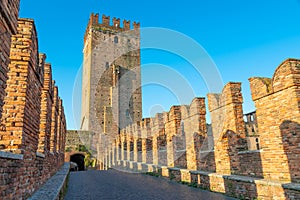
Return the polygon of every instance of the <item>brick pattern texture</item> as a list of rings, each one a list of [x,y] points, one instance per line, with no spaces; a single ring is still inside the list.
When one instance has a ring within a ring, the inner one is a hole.
[[[253,98],[257,111],[245,116],[249,119],[245,123],[242,105],[243,101],[240,83],[231,82],[226,84],[221,94],[208,94],[208,105],[212,124],[207,126],[205,117],[206,111],[204,98],[195,98],[190,105],[174,106],[167,112],[158,114],[153,118],[148,118],[132,124],[121,130],[121,134],[117,135],[109,148],[117,147],[116,155],[107,157],[101,160],[113,160],[106,163],[116,163],[112,167],[135,171],[154,172],[178,181],[192,182],[201,187],[214,191],[245,199],[300,199],[300,169],[299,160],[300,150],[299,146],[300,142],[300,60],[288,59],[277,68],[272,79],[255,77],[249,79]],[[251,143],[250,137],[256,137],[255,143]],[[133,147],[127,144],[133,142]],[[101,168],[106,169],[106,165]]]
[[[62,101],[58,95],[58,90],[52,79],[52,75],[51,64],[45,62],[47,55],[38,53],[38,45],[36,28],[33,20],[29,19],[18,19],[17,21],[19,1],[10,1],[9,3],[5,0],[1,2],[1,27],[4,23],[6,34],[1,36],[1,41],[5,44],[0,46],[1,54],[6,62],[1,62],[0,113],[0,195],[1,199],[25,199],[29,197],[61,167],[64,161],[64,154],[66,134],[66,121]],[[2,12],[2,8],[7,8],[8,9]]]

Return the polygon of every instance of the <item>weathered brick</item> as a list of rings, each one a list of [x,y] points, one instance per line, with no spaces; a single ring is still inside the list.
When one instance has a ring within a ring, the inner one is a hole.
[[[56,106],[59,111],[60,121],[59,133],[53,133],[54,137],[59,134],[59,137],[52,140],[58,140],[60,145],[60,151],[56,154],[50,154],[51,123],[57,124],[57,118],[52,119],[52,106],[54,99],[50,64],[45,64],[45,60],[46,56],[38,53],[37,37],[34,21],[29,19],[19,19],[16,30],[13,34],[10,51],[10,63],[7,68],[5,93],[3,101],[4,105],[1,109],[1,116],[0,143],[1,147],[0,154],[0,170],[4,177],[0,183],[0,188],[1,198],[6,199],[26,199],[44,183],[51,176],[59,169],[62,164],[64,156],[64,146],[66,130],[66,125],[62,101],[60,101],[59,108]],[[5,1],[1,1],[1,8],[3,3],[8,3]]]
[[[233,196],[239,198],[248,199],[297,199],[300,195],[299,184],[299,139],[300,127],[299,123],[300,77],[300,60],[290,59],[281,64],[276,71],[272,79],[262,78],[250,78],[252,97],[258,111],[245,115],[248,119],[244,122],[242,105],[243,101],[240,83],[228,83],[224,88],[221,94],[208,94],[208,106],[211,113],[212,126],[207,125],[205,117],[206,112],[204,98],[197,98],[188,106],[173,106],[168,113],[161,113],[150,119],[146,118],[139,122],[134,123],[121,130],[119,134],[111,141],[115,145],[110,145],[100,151],[102,162],[102,169],[107,169],[107,165],[118,167],[140,171],[145,170],[141,162],[146,162],[153,165],[149,168],[151,172],[156,172],[153,166],[161,167],[161,174],[177,181],[185,181],[196,183],[201,187]],[[248,138],[253,136],[259,140],[253,144]],[[153,151],[151,159],[145,158],[149,151]],[[112,148],[116,148],[116,157],[111,156]],[[185,152],[178,156],[178,149]],[[147,147],[147,143],[151,144],[149,150]],[[166,155],[161,154],[160,150]]]
[[[295,59],[288,59],[281,64],[276,70],[272,79],[254,77],[249,79],[252,93],[252,98],[254,101],[257,109],[256,113],[260,135],[260,144],[263,151],[261,154],[262,161],[263,175],[266,179],[285,181],[291,181],[300,183],[300,175],[298,158],[300,151],[299,152],[300,134],[300,112],[299,107],[300,103],[299,92],[300,61]]]

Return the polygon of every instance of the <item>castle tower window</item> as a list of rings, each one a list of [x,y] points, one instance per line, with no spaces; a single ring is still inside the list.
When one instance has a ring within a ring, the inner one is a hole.
[[[114,43],[118,43],[118,37],[116,35],[114,38]]]
[[[109,67],[109,62],[106,62],[106,66],[105,64],[107,70]]]

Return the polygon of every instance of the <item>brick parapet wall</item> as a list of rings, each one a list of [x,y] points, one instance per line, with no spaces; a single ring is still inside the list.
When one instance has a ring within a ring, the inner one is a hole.
[[[159,136],[164,135],[164,125],[162,115],[163,114],[159,113],[153,118],[151,118],[150,125],[153,143],[152,145],[153,163],[154,165],[158,165],[159,161],[159,150],[161,146],[161,144],[159,140]]]
[[[228,83],[224,88],[221,94],[208,94],[209,109],[211,113],[212,129],[214,138],[215,148],[215,155],[216,169],[217,173],[226,174],[237,174],[241,173],[239,158],[240,157],[238,153],[240,151],[247,150],[246,136],[245,131],[245,126],[243,118],[243,113],[242,106],[243,100],[241,92],[241,83]]]
[[[53,99],[52,110],[51,129],[50,146],[50,152],[55,153],[58,151],[57,146],[57,130],[58,112],[58,101],[59,103],[58,94],[58,88],[59,87],[55,86],[55,81],[52,81],[53,93]]]
[[[2,127],[5,127],[6,131],[2,131],[1,134],[4,138],[0,141],[0,145],[4,145],[4,150],[12,151],[17,153],[36,152],[38,135],[32,134],[39,132],[40,117],[35,117],[40,115],[40,104],[41,88],[44,86],[40,79],[43,79],[43,71],[38,64],[36,47],[37,48],[36,34],[33,21],[32,20],[20,19],[18,26],[18,34],[12,37],[11,54],[10,58],[12,63],[9,66],[8,78],[6,92],[7,95],[4,100],[5,106],[2,108],[8,112],[3,113],[1,121]],[[19,53],[21,49],[23,53]]]
[[[63,159],[64,151],[61,151],[61,155],[52,154],[50,151],[51,124],[52,120],[51,115],[53,99],[53,94],[51,65],[44,62],[47,56],[38,53],[38,45],[36,29],[33,20],[29,19],[18,19],[17,34],[12,36],[10,52],[10,63],[8,67],[7,79],[5,93],[3,111],[1,118],[0,143],[1,148],[0,153],[0,170],[2,174],[0,184],[0,196],[4,199],[26,199],[61,167]],[[57,138],[62,148],[66,131],[66,123],[63,108],[61,103],[60,113],[61,119],[60,138]]]
[[[187,169],[195,170],[203,168],[201,162],[207,163],[207,159],[205,155],[201,154],[201,150],[207,150],[205,146],[207,142],[206,118],[205,117],[206,113],[205,100],[204,98],[195,98],[192,102],[189,107],[184,107],[185,109],[181,108],[182,122],[182,128],[185,135],[185,142],[187,158],[186,157],[187,163]]]
[[[45,63],[44,68],[44,87],[42,88],[41,105],[41,113],[40,120],[41,118],[40,129],[39,137],[38,152],[47,155],[50,153],[50,143],[51,133],[52,113],[53,96],[52,75],[52,68],[50,63]]]
[[[172,106],[169,112],[168,111],[168,116],[165,115],[165,121],[166,119],[165,126],[165,131],[167,143],[167,166],[172,167],[176,166],[175,165],[175,161],[177,161],[176,156],[176,151],[175,142],[174,140],[176,135],[180,134],[181,126],[181,107],[179,106]]]
[[[299,173],[299,145],[300,141],[299,130],[299,110],[300,60],[290,59],[281,64],[275,72],[272,79],[262,78],[250,78],[250,83],[253,99],[257,109],[256,114],[257,118],[250,120],[252,126],[256,126],[255,135],[259,141],[258,149],[248,149],[247,138],[251,136],[245,134],[249,128],[249,118],[247,126],[243,119],[243,100],[240,83],[228,83],[224,88],[221,94],[208,94],[208,105],[211,116],[213,137],[210,136],[210,125],[206,125],[205,98],[197,98],[192,101],[191,105],[173,106],[169,112],[158,114],[149,122],[151,137],[146,137],[152,141],[152,149],[146,149],[146,154],[152,151],[152,159],[147,159],[145,163],[143,158],[135,159],[135,155],[122,160],[122,155],[117,155],[111,159],[116,159],[112,163],[116,163],[113,167],[131,171],[153,172],[178,181],[188,182],[207,189],[240,198],[261,199],[275,198],[280,199],[300,199]],[[125,130],[121,130],[121,138],[135,135],[136,147],[132,150],[144,153],[145,147],[143,140],[146,136],[142,121],[139,125],[141,134],[137,134],[137,125],[133,124]],[[123,152],[126,144],[122,144],[117,152]],[[180,151],[186,150],[178,156],[178,146]],[[254,112],[248,117],[255,116]],[[186,147],[182,146],[185,142]]]
[[[300,182],[299,162],[298,161],[300,137],[299,133],[300,121],[300,111],[299,107],[300,91],[299,87],[300,83],[300,61],[295,59],[288,59],[281,64],[276,70],[272,79],[262,78],[249,78],[252,94],[252,99],[254,100],[257,110],[256,112],[260,137],[260,145],[263,150],[261,154],[263,173],[264,177],[272,180]]]
[[[1,7],[0,14],[0,120],[2,116],[2,114],[5,94],[6,83],[8,76],[7,74],[8,70],[8,66],[10,62],[10,54],[11,38],[12,34],[16,34],[17,32],[17,24],[20,0],[2,0],[0,3],[0,9]]]
[[[49,152],[50,150],[50,143],[49,145],[51,130],[51,117],[52,109],[51,111],[52,102],[50,90],[51,90],[51,85],[50,83],[52,79],[51,65],[44,62],[46,58],[45,54],[40,55],[40,59],[42,58],[43,61],[42,64],[44,67],[44,80],[41,97],[41,103],[40,124],[39,141],[38,148],[38,152],[42,153]]]

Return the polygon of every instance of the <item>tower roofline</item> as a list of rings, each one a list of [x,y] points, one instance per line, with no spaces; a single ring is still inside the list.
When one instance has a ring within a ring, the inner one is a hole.
[[[122,27],[120,18],[113,17],[112,22],[110,16],[102,15],[102,23],[99,22],[99,13],[93,14],[95,13],[91,13],[89,20],[84,37],[84,42],[85,42],[90,29],[93,27],[101,29],[102,28],[107,30],[107,29],[118,32],[125,31],[134,30],[139,31],[140,27],[140,23],[138,22],[133,22],[132,25],[133,28],[131,30],[131,24],[130,20],[123,20]]]

